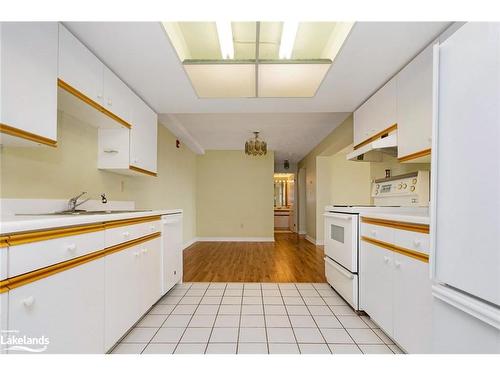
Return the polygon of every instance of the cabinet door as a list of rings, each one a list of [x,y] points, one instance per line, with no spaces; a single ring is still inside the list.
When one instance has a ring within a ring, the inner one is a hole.
[[[63,26],[60,23],[59,28],[59,78],[98,104],[103,105],[103,82],[104,66],[98,58],[88,49],[72,34]]]
[[[38,337],[45,336],[50,340],[46,353],[104,353],[104,259],[99,259],[14,289],[9,292],[9,315],[8,322],[9,330],[18,331],[11,334],[32,337]]]
[[[153,305],[161,296],[161,274],[162,270],[161,261],[161,238],[157,238],[140,245],[142,256],[141,274],[142,288],[141,294],[143,298],[143,313]]]
[[[360,271],[359,276],[361,285],[360,294],[360,298],[361,308],[388,334],[392,336],[393,332],[393,253],[387,250],[361,240],[360,251]]]
[[[431,283],[428,263],[399,254],[395,252],[394,257],[394,329],[393,338],[409,353],[430,353],[430,344],[432,320],[432,302]]]
[[[138,97],[134,95],[134,103],[132,107],[132,126],[130,136],[130,165],[138,167],[153,172],[157,171],[157,114],[152,110]]]
[[[354,144],[356,145],[364,141],[395,124],[397,120],[396,80],[393,78],[382,87],[365,102],[354,114]]]
[[[104,81],[103,85],[104,99],[103,106],[115,115],[119,117],[126,122],[131,123],[131,117],[132,111],[131,107],[133,104],[133,93],[123,81],[108,68],[104,66]]]
[[[105,351],[109,350],[128,329],[130,329],[142,314],[142,299],[141,294],[142,290],[141,279],[141,254],[139,245],[125,250],[114,253],[105,257],[105,288],[106,292],[105,309]]]
[[[57,108],[58,24],[54,22],[6,22],[0,24],[1,32],[1,62],[0,123],[52,140],[57,140]]]
[[[397,110],[398,136],[398,157],[406,156],[417,152],[431,148],[432,118],[432,108],[433,60],[432,45],[430,45],[405,67],[397,76],[397,102],[398,106]]]

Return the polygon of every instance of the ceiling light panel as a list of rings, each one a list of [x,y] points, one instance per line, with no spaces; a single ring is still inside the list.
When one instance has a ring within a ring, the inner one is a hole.
[[[190,79],[198,97],[203,98],[255,97],[256,90],[255,83],[255,64],[191,64],[189,65],[184,65],[185,70]]]
[[[280,59],[288,59],[292,58],[292,54],[298,29],[299,23],[294,21],[287,21],[283,23],[279,55]]]
[[[259,77],[258,82],[258,89],[259,97],[310,97],[314,96],[331,64],[325,63],[303,64],[295,63],[284,64],[274,63],[272,64],[260,64],[258,73]]]
[[[216,25],[221,53],[223,59],[233,59],[234,57],[233,34],[232,29],[231,22],[225,21],[216,21]]]

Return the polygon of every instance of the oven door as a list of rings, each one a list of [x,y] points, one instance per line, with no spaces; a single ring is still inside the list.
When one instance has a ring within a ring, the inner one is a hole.
[[[358,215],[354,214],[328,212],[324,214],[324,221],[325,225],[324,236],[324,247],[325,255],[338,263],[353,273],[358,273]]]

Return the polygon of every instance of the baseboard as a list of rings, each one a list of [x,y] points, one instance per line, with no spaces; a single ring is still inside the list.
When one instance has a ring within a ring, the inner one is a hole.
[[[195,237],[183,244],[183,248],[181,249],[185,250],[186,249],[198,241],[198,239],[199,238]]]
[[[301,235],[305,235],[308,233],[305,231],[299,231],[298,234]]]
[[[199,237],[198,236],[197,241],[202,242],[275,242],[274,237]]]
[[[306,233],[305,238],[306,240],[311,243],[315,245],[316,245],[316,240],[308,235]]]
[[[324,245],[324,241],[316,241],[316,245],[319,246],[323,246]]]

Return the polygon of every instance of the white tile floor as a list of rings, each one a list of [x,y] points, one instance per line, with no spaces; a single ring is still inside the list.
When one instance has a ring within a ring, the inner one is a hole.
[[[328,284],[294,283],[186,283],[177,286],[161,299],[115,348],[112,353],[131,354],[182,354],[331,354],[370,354],[401,353],[400,349],[366,316],[359,317]]]

